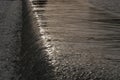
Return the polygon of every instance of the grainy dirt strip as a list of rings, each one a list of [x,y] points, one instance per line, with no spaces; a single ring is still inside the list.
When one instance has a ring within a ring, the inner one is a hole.
[[[16,71],[16,63],[15,63],[18,59],[17,55],[20,53],[21,41],[20,43],[21,39],[20,36],[21,32],[20,32],[22,25],[22,7],[21,0],[0,0],[0,80],[18,80],[17,77],[18,79]]]

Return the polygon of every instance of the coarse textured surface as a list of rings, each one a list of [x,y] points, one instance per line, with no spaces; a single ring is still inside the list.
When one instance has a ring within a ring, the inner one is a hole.
[[[20,37],[20,33],[22,32],[20,32],[22,25],[21,23],[22,11],[21,1],[19,0],[0,0],[0,80],[17,80],[17,76],[15,71],[16,67],[15,64],[17,63],[15,63],[18,58],[17,56],[20,52],[20,44],[21,46],[20,39],[21,41]]]
[[[86,0],[23,0],[23,8],[21,6],[21,0],[5,0],[0,2],[0,59],[0,80],[119,80],[120,78],[120,50],[120,27],[119,29],[120,23],[120,17],[118,17],[98,8],[98,6],[90,6],[94,3],[90,3]],[[23,23],[23,27],[21,25],[21,19]],[[23,10],[23,15],[21,12]],[[21,51],[19,50],[21,46]],[[110,2],[105,2],[108,3]],[[22,31],[21,28],[22,27]]]

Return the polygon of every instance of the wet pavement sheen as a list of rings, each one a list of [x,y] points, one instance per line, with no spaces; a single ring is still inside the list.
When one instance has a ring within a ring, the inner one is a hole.
[[[51,59],[52,59],[51,63],[55,68],[54,72],[57,80],[119,80],[120,78],[120,42],[120,26],[120,18],[112,15],[102,10],[97,9],[97,7],[93,7],[89,6],[88,1],[84,0],[40,0],[36,1],[34,0],[32,1],[33,11],[36,15],[37,16],[40,27],[40,33],[44,31],[44,35],[42,37],[46,39],[46,40],[45,46],[46,44],[49,48],[48,49],[48,54]]]

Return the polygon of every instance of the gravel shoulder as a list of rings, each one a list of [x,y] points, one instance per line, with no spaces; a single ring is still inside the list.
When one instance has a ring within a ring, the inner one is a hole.
[[[20,33],[21,33],[20,31],[22,26],[21,23],[22,22],[20,18],[21,18],[22,10],[21,1],[19,0],[1,0],[0,3],[0,80],[9,80],[13,79],[18,80],[14,78],[16,78],[16,74],[14,68],[15,70],[16,65],[15,67],[15,62],[18,58],[17,55],[19,54],[20,50],[21,43],[20,42]]]

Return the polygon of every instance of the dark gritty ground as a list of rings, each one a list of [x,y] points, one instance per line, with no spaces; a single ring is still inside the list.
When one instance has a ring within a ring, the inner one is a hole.
[[[21,1],[17,0],[0,0],[0,80],[17,80],[17,76],[15,70],[16,66],[15,65],[15,60],[16,62],[18,58],[17,55],[19,54],[20,50],[20,35],[21,31],[20,33],[21,25],[21,11],[22,13],[21,8]]]
[[[97,9],[96,7],[92,7],[88,4],[89,2],[85,0],[45,0],[34,2],[30,2],[30,6],[32,3],[32,10],[34,10],[29,13],[34,15],[33,19],[27,12],[22,16],[25,18],[23,22],[24,26],[22,29],[22,38],[20,38],[21,19],[21,1],[17,0],[10,1],[4,0],[6,1],[0,1],[0,43],[1,41],[0,48],[0,80],[120,80],[120,54],[119,56],[120,49],[120,43],[119,45],[120,40],[119,33],[120,29],[119,27],[120,23],[119,18],[110,14],[105,11]],[[21,42],[22,40],[22,50],[20,54]],[[34,17],[36,17],[38,25],[36,27],[36,21]],[[15,64],[17,60],[18,64]]]

